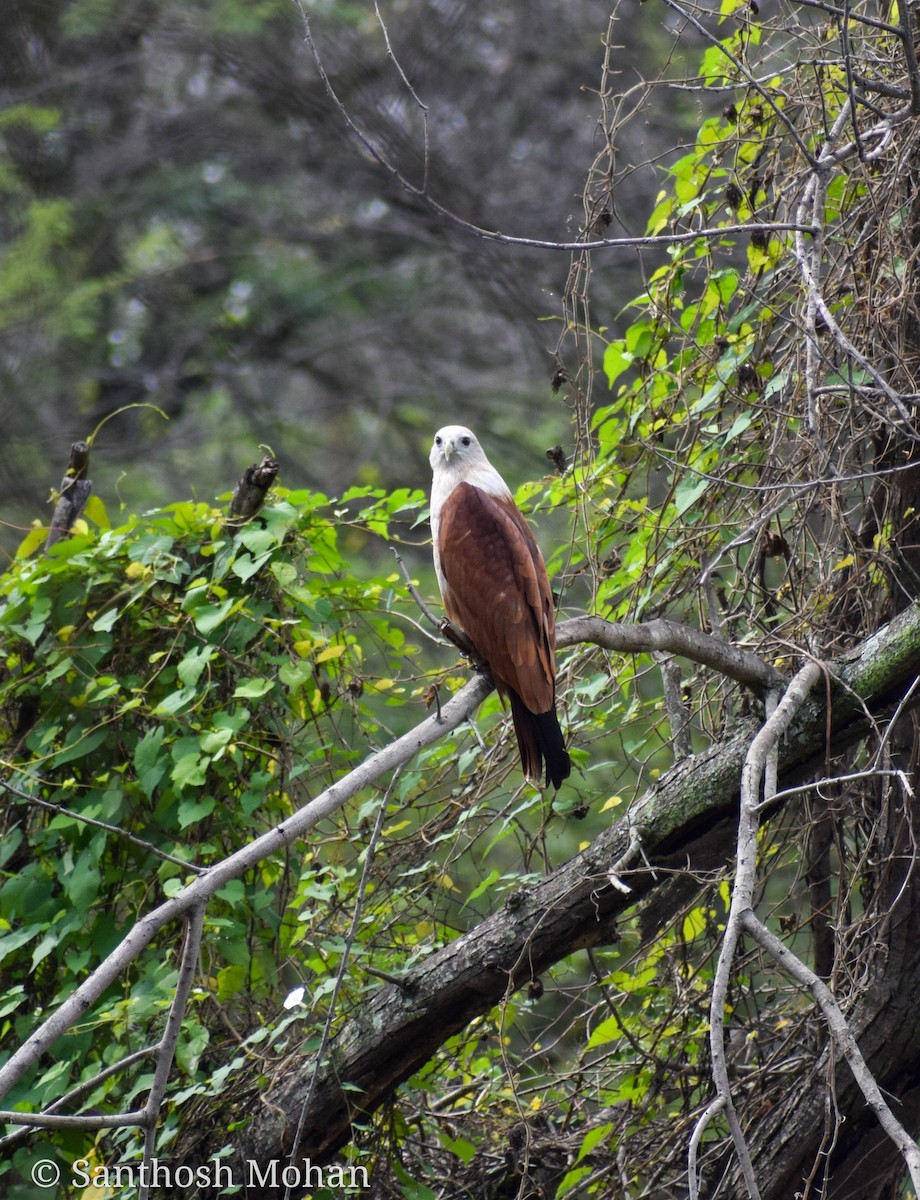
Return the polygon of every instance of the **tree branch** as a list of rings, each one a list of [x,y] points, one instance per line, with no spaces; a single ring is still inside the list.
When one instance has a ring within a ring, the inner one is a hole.
[[[729,913],[714,978],[710,1007],[710,1038],[713,1080],[724,1108],[749,1197],[753,1200],[759,1200],[760,1194],[749,1151],[733,1101],[725,1048],[725,1014],[732,967],[742,926],[742,915],[752,907],[756,874],[758,818],[759,803],[768,757],[774,753],[779,739],[786,731],[820,677],[820,668],[814,663],[808,663],[790,683],[781,702],[776,705],[776,693],[771,693],[767,706],[767,720],[752,741],[742,770],[740,805],[736,850],[736,874]],[[769,799],[776,790],[767,786],[765,799]]]
[[[562,622],[556,629],[556,645],[560,648],[588,641],[610,650],[628,653],[650,653],[658,651],[682,656],[713,669],[747,686],[762,691],[779,686],[784,687],[786,681],[781,673],[756,655],[705,633],[672,621],[660,619],[637,625],[628,625],[604,620],[600,617],[584,616]]]

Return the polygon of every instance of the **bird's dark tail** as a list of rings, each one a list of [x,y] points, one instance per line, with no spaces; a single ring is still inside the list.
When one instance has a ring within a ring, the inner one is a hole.
[[[544,763],[546,770],[546,786],[550,781],[557,790],[571,772],[571,762],[564,743],[555,708],[543,713],[532,713],[515,693],[509,689],[508,696],[523,769],[525,776],[539,784]]]

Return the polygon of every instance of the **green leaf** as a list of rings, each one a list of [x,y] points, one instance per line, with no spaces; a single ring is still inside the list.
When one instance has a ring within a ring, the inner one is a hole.
[[[249,975],[247,967],[241,964],[230,964],[217,971],[217,1000],[226,1001],[239,994],[245,990]]]
[[[88,907],[96,898],[100,890],[101,874],[94,857],[85,852],[78,860],[73,869],[66,878],[65,886],[68,897],[75,908],[82,911]]]
[[[251,557],[247,555],[243,555],[235,559],[232,564],[231,570],[243,583],[259,572],[271,556],[269,552],[258,557]]]
[[[34,970],[60,942],[60,936],[56,933],[47,933],[33,950],[30,970]]]
[[[16,559],[26,559],[39,547],[44,544],[47,537],[48,531],[46,527],[35,527],[29,532],[16,549],[15,556]]]
[[[183,687],[164,698],[153,710],[153,715],[163,715],[167,716],[176,714],[189,705],[196,698],[196,687]]]
[[[93,632],[110,632],[114,626],[119,616],[119,609],[113,608],[95,620],[92,626]]]
[[[615,382],[624,372],[630,368],[634,361],[634,355],[624,349],[622,342],[612,342],[605,349],[603,359],[603,368],[610,388],[612,388]]]
[[[556,1200],[558,1200],[572,1190],[582,1179],[591,1174],[591,1168],[587,1166],[576,1167],[566,1173],[560,1182],[555,1193]]]
[[[497,869],[493,869],[474,889],[467,897],[464,903],[463,907],[473,902],[486,892],[496,882],[502,877]]]
[[[161,726],[147,731],[135,747],[133,761],[139,784],[148,798],[152,798],[154,790],[166,772],[166,764],[162,759],[162,749],[166,730]]]
[[[706,912],[703,908],[698,907],[691,910],[684,919],[682,927],[682,935],[685,941],[691,941],[698,935],[706,930],[708,922]]]
[[[268,679],[252,679],[239,684],[236,688],[233,694],[235,698],[248,698],[255,699],[265,695],[273,689],[276,681]]]
[[[41,926],[29,926],[5,935],[0,935],[0,962],[39,935],[42,930]]]
[[[109,732],[107,727],[100,727],[87,732],[81,726],[68,735],[68,744],[53,756],[54,766],[60,766],[88,756],[106,740]]]
[[[195,688],[205,668],[214,656],[217,648],[209,645],[198,647],[194,647],[188,651],[177,666],[177,674],[181,682],[190,688]]]
[[[196,753],[182,755],[176,763],[171,773],[171,779],[178,789],[193,786],[202,786],[207,780],[207,769],[210,759],[206,756],[202,756]]]
[[[622,1036],[622,1027],[619,1017],[611,1015],[599,1024],[592,1032],[587,1044],[589,1050],[619,1040]]]
[[[178,806],[178,821],[180,828],[184,829],[210,815],[215,808],[216,800],[212,797],[207,797],[199,801],[183,800]]]
[[[202,753],[212,756],[218,756],[234,738],[234,730],[230,728],[221,728],[210,731],[200,738],[200,746]]]
[[[109,530],[111,525],[105,505],[102,500],[97,494],[94,493],[89,496],[84,507],[83,512],[86,518],[94,522],[100,529]]]
[[[233,597],[229,597],[219,604],[205,604],[195,608],[193,612],[193,619],[199,632],[206,635],[211,633],[227,619],[239,602],[235,601]]]
[[[595,1127],[587,1132],[583,1140],[576,1159],[578,1161],[590,1154],[599,1144],[608,1139],[614,1128],[613,1123],[606,1123]]]
[[[706,490],[710,482],[706,479],[695,476],[684,480],[675,488],[674,503],[678,516],[682,515],[697,502]]]
[[[474,1144],[459,1136],[450,1136],[445,1132],[439,1131],[438,1136],[442,1146],[466,1164],[470,1163],[476,1155],[477,1149]]]

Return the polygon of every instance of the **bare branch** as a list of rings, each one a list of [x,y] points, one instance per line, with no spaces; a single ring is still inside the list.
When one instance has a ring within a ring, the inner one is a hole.
[[[635,625],[627,625],[587,616],[564,621],[556,629],[556,643],[559,648],[583,642],[590,642],[611,650],[630,653],[651,653],[655,651],[680,655],[711,668],[745,685],[759,689],[766,689],[784,684],[784,677],[773,667],[754,654],[687,626],[666,620],[657,620]]]
[[[652,652],[652,656],[659,666],[662,678],[664,700],[671,731],[671,744],[677,758],[684,757],[692,752],[692,741],[690,723],[690,714],[681,694],[681,672],[672,655],[657,650]]]
[[[206,906],[204,902],[191,909],[186,922],[186,935],[178,977],[163,1036],[157,1047],[156,1067],[145,1106],[146,1130],[144,1161],[149,1163],[154,1158],[156,1143],[156,1126],[169,1078],[186,1008],[198,965]],[[145,1181],[140,1192],[140,1200],[149,1200],[149,1184]]]
[[[756,815],[766,763],[781,737],[821,676],[821,671],[816,663],[808,663],[791,682],[778,705],[772,695],[768,701],[766,722],[752,742],[746,757],[741,779],[741,799],[736,852],[736,874],[729,913],[713,983],[710,1007],[710,1037],[713,1079],[724,1108],[750,1200],[759,1200],[760,1193],[747,1144],[734,1106],[725,1048],[725,1014],[732,966],[742,926],[742,915],[751,908],[756,877],[757,823]]]

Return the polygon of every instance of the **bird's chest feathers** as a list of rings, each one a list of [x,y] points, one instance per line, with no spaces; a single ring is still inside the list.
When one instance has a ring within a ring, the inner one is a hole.
[[[517,511],[509,493],[499,497],[465,483],[455,489],[444,504],[440,522],[436,561],[445,584],[456,599],[459,589],[471,603],[495,610],[507,604],[514,597],[515,617],[520,615],[517,611],[523,601],[540,603],[533,591],[534,560],[539,558],[528,529]]]

